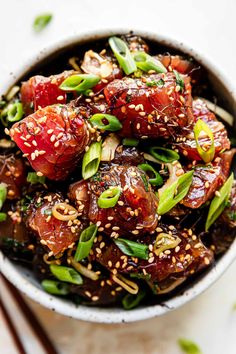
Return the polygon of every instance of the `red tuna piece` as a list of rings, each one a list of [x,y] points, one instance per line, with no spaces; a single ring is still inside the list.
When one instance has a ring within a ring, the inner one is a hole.
[[[87,123],[82,117],[80,113],[80,108],[75,108],[65,105],[53,105],[40,110],[28,116],[21,121],[14,124],[10,131],[10,135],[27,158],[34,170],[53,180],[64,180],[75,167],[91,138],[89,127]]]

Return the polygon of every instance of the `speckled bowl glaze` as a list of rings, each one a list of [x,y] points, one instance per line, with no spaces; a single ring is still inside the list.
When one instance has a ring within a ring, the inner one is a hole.
[[[5,277],[21,291],[33,300],[46,307],[61,314],[74,318],[87,321],[105,323],[113,323],[132,322],[146,319],[162,315],[183,305],[191,300],[204,291],[216,281],[236,258],[236,238],[235,241],[223,256],[217,261],[215,265],[194,280],[187,289],[170,299],[160,304],[151,306],[141,307],[128,311],[118,308],[102,308],[96,307],[78,306],[67,300],[52,296],[43,291],[39,283],[36,279],[31,271],[23,267],[12,262],[0,252],[0,264],[1,270]],[[223,98],[228,111],[234,115],[234,128],[236,131],[236,97],[230,84],[226,78],[204,58],[195,53],[192,49],[171,39],[151,33],[147,33],[142,31],[135,31],[135,33],[149,40],[172,48],[192,56],[207,69],[209,75],[209,79],[215,91],[219,97]],[[130,29],[125,30],[118,29],[114,30],[78,35],[56,44],[50,48],[46,48],[40,52],[36,58],[31,58],[19,72],[9,74],[4,80],[5,84],[1,88],[1,94],[7,91],[26,71],[54,53],[60,51],[64,48],[88,41],[95,41],[116,34],[124,34],[130,32]]]

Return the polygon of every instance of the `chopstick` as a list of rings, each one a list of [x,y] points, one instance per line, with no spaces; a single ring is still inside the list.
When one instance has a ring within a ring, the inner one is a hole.
[[[49,338],[47,334],[41,325],[33,312],[27,304],[22,296],[18,290],[3,276],[3,280],[6,286],[18,305],[19,308],[22,314],[25,318],[30,327],[41,344],[47,354],[58,354],[58,353],[53,344]],[[22,354],[26,354],[25,350],[24,352],[23,350]]]
[[[16,346],[19,353],[22,354],[27,354],[18,335],[14,325],[6,308],[1,299],[0,300],[0,307],[2,311],[4,317],[6,321],[6,323],[9,329],[9,331]]]

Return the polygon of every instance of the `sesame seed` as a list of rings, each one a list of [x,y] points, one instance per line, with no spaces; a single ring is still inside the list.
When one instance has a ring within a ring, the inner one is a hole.
[[[97,247],[96,250],[97,253],[100,254],[101,254],[101,249]]]
[[[108,266],[111,267],[112,267],[112,261],[110,259],[108,262]]]
[[[106,218],[110,221],[114,219],[114,217],[113,216],[109,216]]]
[[[140,123],[136,123],[138,124],[136,126],[137,130],[139,130],[141,126]]]
[[[189,245],[188,243],[185,248],[185,250],[189,250],[191,247],[190,243]]]
[[[122,201],[118,201],[118,205],[123,206],[124,204],[124,202]]]
[[[105,226],[105,228],[110,228],[111,227],[111,223],[107,223]]]
[[[31,153],[31,157],[32,161],[35,160],[36,156],[35,153]]]
[[[100,232],[104,231],[104,227],[99,227],[98,230]]]
[[[59,95],[57,98],[58,101],[62,101],[64,99],[63,95]]]
[[[91,297],[92,301],[96,301],[100,299],[99,298],[98,296],[94,296],[92,298]]]
[[[120,266],[120,262],[118,260],[115,265],[116,268],[119,268]]]
[[[134,230],[133,229],[132,234],[137,235],[139,234],[139,231],[138,230]]]
[[[49,134],[49,135],[53,133],[53,129],[49,129],[48,131],[47,129],[47,134]]]
[[[209,188],[210,185],[209,182],[205,182],[205,187],[208,188]]]
[[[153,263],[154,259],[154,257],[152,257],[148,259],[148,263]]]
[[[31,144],[27,143],[29,142],[24,142],[24,145],[28,147],[31,147]]]
[[[139,112],[140,117],[141,116],[145,116],[147,114],[144,112]]]
[[[90,292],[89,291],[85,291],[85,295],[88,295],[86,296],[91,297],[92,296]]]
[[[54,142],[56,140],[56,136],[53,134],[50,139],[51,142]]]
[[[219,191],[215,191],[215,196],[220,197],[221,195]]]
[[[210,260],[206,257],[204,258],[204,262],[207,266],[208,265],[210,264]]]
[[[54,147],[58,147],[60,143],[61,142],[57,141],[54,143]]]
[[[177,254],[179,252],[180,248],[179,246],[176,246],[175,251]]]
[[[42,239],[41,241],[40,239],[40,243],[43,245],[47,245],[47,242],[46,241]]]
[[[200,243],[198,243],[193,247],[197,249],[202,247],[202,244]]]

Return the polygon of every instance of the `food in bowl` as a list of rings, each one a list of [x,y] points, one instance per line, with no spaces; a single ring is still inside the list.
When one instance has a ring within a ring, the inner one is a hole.
[[[6,133],[1,132],[0,181],[0,234],[2,251],[11,259],[31,267],[46,292],[83,304],[102,306],[122,306],[127,310],[143,304],[153,304],[172,296],[184,286],[192,282],[196,276],[213,265],[215,260],[228,249],[236,235],[236,188],[232,168],[235,151],[230,141],[230,132],[231,115],[222,109],[215,110],[215,106],[210,102],[214,95],[203,70],[192,58],[156,49],[154,44],[146,42],[140,37],[131,34],[120,37],[113,37],[90,46],[85,52],[76,53],[80,58],[71,57],[68,62],[63,55],[24,77],[18,85],[13,87],[1,101],[1,121]]]

